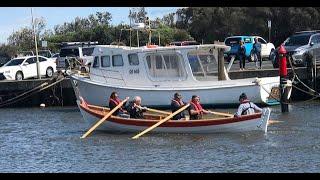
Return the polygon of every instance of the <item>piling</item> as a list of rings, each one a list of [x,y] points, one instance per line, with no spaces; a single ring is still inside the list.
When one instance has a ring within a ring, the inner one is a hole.
[[[226,77],[224,63],[224,50],[223,48],[219,48],[218,51],[218,80],[226,80]]]
[[[279,67],[280,83],[279,87],[280,91],[280,99],[281,109],[282,113],[289,112],[287,95],[286,90],[287,89],[286,87],[288,78],[287,67],[287,56],[286,58],[287,53],[283,45],[281,45],[279,51],[278,50],[279,54]]]

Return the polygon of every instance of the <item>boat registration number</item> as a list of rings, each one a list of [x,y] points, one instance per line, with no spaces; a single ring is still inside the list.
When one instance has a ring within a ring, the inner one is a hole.
[[[129,74],[139,74],[139,69],[130,69],[129,72]]]

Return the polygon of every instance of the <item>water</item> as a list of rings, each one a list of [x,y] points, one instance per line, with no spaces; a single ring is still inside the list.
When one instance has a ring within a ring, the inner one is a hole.
[[[320,103],[316,102],[307,103],[300,103],[290,106],[290,114],[285,115],[281,114],[279,106],[272,107],[271,119],[280,121],[269,126],[267,136],[260,132],[236,133],[224,133],[205,135],[167,134],[147,134],[137,140],[130,140],[131,134],[109,134],[94,131],[92,135],[84,140],[79,138],[89,126],[83,120],[77,107],[57,108],[50,108],[0,109],[0,172],[320,172],[320,124],[319,111]],[[236,111],[229,108],[230,113]]]

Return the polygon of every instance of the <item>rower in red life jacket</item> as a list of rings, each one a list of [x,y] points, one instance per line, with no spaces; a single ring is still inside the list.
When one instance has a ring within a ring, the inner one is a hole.
[[[118,97],[118,96],[117,92],[112,92],[110,96],[109,102],[109,106],[110,110],[114,109],[121,101]],[[124,108],[126,103],[124,103],[122,107],[115,111],[112,115],[117,116],[121,114],[126,113],[126,112],[123,108],[123,106]]]
[[[200,97],[196,95],[193,95],[191,100],[190,102],[190,106],[189,110],[190,120],[193,120],[202,119],[203,114],[212,114],[211,112],[204,109],[202,107],[200,103]]]
[[[177,93],[176,94],[175,92],[174,97],[171,101],[171,107],[172,113],[178,110],[186,104],[186,103],[182,101],[182,97],[181,94]],[[186,118],[185,117],[185,115],[183,111],[173,117],[172,119],[174,120],[178,120]]]

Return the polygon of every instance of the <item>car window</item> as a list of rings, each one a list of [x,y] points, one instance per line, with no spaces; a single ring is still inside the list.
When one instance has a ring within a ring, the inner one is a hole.
[[[252,38],[244,38],[244,42],[247,43],[252,43]]]
[[[43,62],[48,60],[42,57],[39,57],[39,62]]]
[[[258,38],[258,42],[260,42],[262,44],[267,44],[267,43],[264,39],[260,38]]]
[[[26,59],[13,59],[11,60],[4,65],[5,66],[14,66],[19,65]]]
[[[101,56],[101,67],[110,67],[111,63],[110,62],[110,56]]]
[[[309,42],[310,36],[312,35],[308,34],[297,34],[299,35],[294,35],[290,37],[284,42],[284,46],[300,46],[307,45]]]
[[[236,38],[228,38],[225,40],[225,44],[228,46],[235,45],[235,44],[239,44],[239,43],[241,39],[242,38],[238,37]]]
[[[82,48],[82,52],[83,56],[91,56],[93,52],[94,48],[93,47],[91,48]]]
[[[316,35],[311,38],[311,42],[314,42],[312,43],[316,44],[320,43],[320,35]]]
[[[28,62],[30,64],[36,63],[36,58],[34,57],[30,57],[32,58],[29,58],[25,61]]]
[[[128,57],[129,65],[134,66],[135,66],[139,65],[139,61],[138,56],[137,54],[129,54]]]
[[[66,49],[61,49],[59,55],[60,53],[60,57],[68,57],[66,56],[71,57],[75,57],[79,56],[79,49],[77,48],[64,48]]]
[[[123,66],[123,60],[122,55],[113,55],[112,58],[112,65],[115,66]]]

